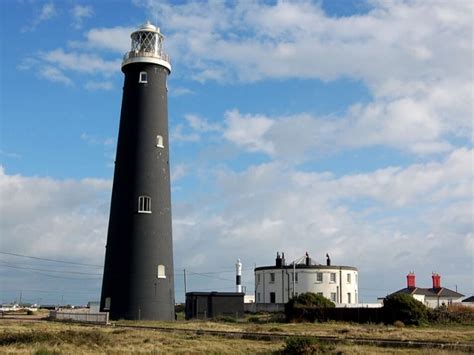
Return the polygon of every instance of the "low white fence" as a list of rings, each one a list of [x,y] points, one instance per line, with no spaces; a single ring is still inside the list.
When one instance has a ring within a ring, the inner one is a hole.
[[[107,312],[94,313],[78,312],[64,312],[54,310],[56,311],[50,311],[50,318],[54,320],[63,321],[84,322],[88,323],[103,324],[108,324],[109,318],[109,313]]]

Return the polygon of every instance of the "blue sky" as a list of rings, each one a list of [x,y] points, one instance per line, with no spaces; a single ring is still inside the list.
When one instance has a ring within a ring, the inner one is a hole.
[[[85,264],[81,265],[0,254],[0,301],[9,302],[21,296],[28,301],[82,303],[99,297],[121,98],[121,57],[130,47],[129,33],[146,20],[158,23],[166,37],[165,50],[171,55],[173,68],[168,82],[172,177],[173,223],[177,301],[183,300],[182,269],[188,270],[188,290],[233,290],[234,259],[242,258],[247,292],[253,292],[253,267],[272,264],[277,251],[284,251],[290,261],[308,252],[316,261],[323,262],[327,251],[335,264],[357,266],[360,273],[360,297],[367,302],[405,286],[405,274],[415,270],[419,286],[429,287],[433,270],[441,274],[442,284],[468,295],[474,293],[473,176],[472,133],[473,72],[472,25],[473,6],[469,1],[437,2],[412,1],[222,2],[172,2],[148,0],[89,2],[20,0],[1,3],[1,113],[0,170],[1,252]]]

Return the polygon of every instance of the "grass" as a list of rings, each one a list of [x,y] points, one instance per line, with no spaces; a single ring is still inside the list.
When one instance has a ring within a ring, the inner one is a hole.
[[[0,353],[57,354],[80,354],[91,353],[114,354],[137,353],[229,353],[236,354],[259,353],[281,353],[287,345],[282,341],[271,341],[227,338],[186,333],[162,332],[150,329],[127,329],[115,327],[96,327],[70,323],[0,320]],[[378,325],[363,325],[347,323],[256,323],[239,321],[230,323],[205,321],[169,322],[135,322],[121,321],[122,324],[136,324],[165,327],[175,327],[192,330],[207,329],[261,333],[283,333],[301,336],[314,335],[336,336],[342,338],[358,337],[363,338],[421,340],[432,341],[441,340],[453,342],[474,342],[474,325],[466,326],[447,326],[413,327],[409,326],[401,327]],[[334,354],[351,354],[356,353],[375,354],[450,354],[447,350],[387,348],[366,345],[340,344],[331,344],[316,342],[313,348],[317,351]]]

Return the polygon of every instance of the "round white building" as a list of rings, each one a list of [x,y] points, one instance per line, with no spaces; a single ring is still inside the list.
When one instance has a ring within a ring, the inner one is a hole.
[[[328,255],[326,265],[312,263],[311,259],[308,254],[297,260],[287,265],[285,262],[284,254],[277,253],[275,265],[258,267],[254,268],[255,274],[255,298],[257,304],[285,303],[294,296],[308,292],[319,294],[327,298],[332,301],[337,305],[346,304],[358,304],[358,271],[357,267],[332,265]]]

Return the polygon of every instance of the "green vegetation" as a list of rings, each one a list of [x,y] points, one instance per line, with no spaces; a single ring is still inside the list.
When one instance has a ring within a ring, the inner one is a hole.
[[[287,321],[309,321],[313,322],[316,320],[326,320],[326,314],[325,310],[328,309],[335,308],[335,304],[326,298],[320,295],[314,293],[308,292],[291,299],[288,303],[285,304],[285,315]]]
[[[392,324],[397,321],[402,322],[407,325],[416,325],[425,324],[428,319],[428,310],[426,306],[412,297],[411,295],[403,294],[394,294],[385,298],[383,308],[384,321],[387,323]]]
[[[332,344],[318,340],[317,338],[305,336],[294,336],[287,339],[285,343],[285,347],[283,351],[284,354],[325,354],[329,353],[334,350],[335,350],[336,346]]]

